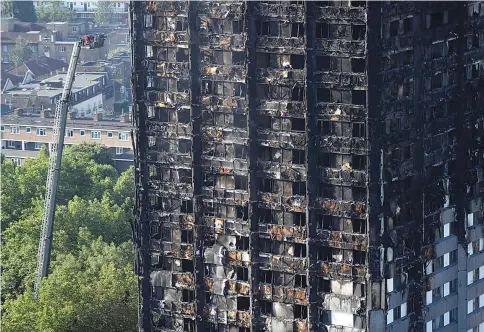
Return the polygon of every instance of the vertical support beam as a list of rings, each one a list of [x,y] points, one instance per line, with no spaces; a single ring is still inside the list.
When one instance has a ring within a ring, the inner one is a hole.
[[[366,136],[368,152],[367,165],[367,201],[369,208],[366,229],[369,235],[369,260],[367,286],[367,314],[368,320],[367,327],[369,331],[383,331],[385,324],[384,308],[385,304],[385,281],[382,277],[383,273],[381,263],[383,259],[381,255],[381,237],[384,225],[382,204],[384,196],[381,176],[380,172],[382,168],[381,151],[382,147],[381,136],[383,129],[381,102],[381,88],[382,82],[381,73],[382,51],[381,38],[381,2],[368,1],[367,34],[367,62],[366,62],[368,77],[367,106],[367,132]]]
[[[135,175],[137,180],[136,195],[138,209],[136,217],[138,220],[138,230],[136,230],[136,253],[138,261],[137,272],[139,276],[139,281],[138,285],[141,297],[139,315],[139,323],[140,331],[145,332],[152,332],[150,303],[151,293],[150,270],[150,245],[149,241],[150,235],[149,214],[148,207],[150,201],[148,195],[148,183],[149,175],[146,154],[146,122],[147,118],[146,107],[141,101],[143,100],[143,85],[138,78],[138,73],[135,69],[132,73],[131,81],[134,100],[137,101],[133,106],[134,116],[136,128]],[[133,37],[132,50],[132,60],[133,68],[142,68],[142,61],[145,57],[145,50],[143,42],[143,15],[142,8],[143,2],[132,1],[130,5],[130,29]]]
[[[458,226],[457,234],[458,240],[457,254],[458,274],[457,290],[458,294],[457,319],[459,332],[467,332],[467,266],[467,241],[466,236],[467,232],[466,213],[469,195],[466,194],[466,178],[468,159],[467,152],[470,147],[471,138],[466,127],[467,123],[467,98],[472,92],[467,91],[466,82],[466,60],[467,40],[466,36],[467,30],[467,2],[458,2],[456,13],[458,23],[457,28],[458,39],[457,58],[457,93],[455,97],[455,105],[460,108],[456,110],[455,122],[457,143],[456,154],[455,189],[454,191],[456,222]]]
[[[308,292],[308,317],[309,315],[308,329],[316,329],[319,320],[318,309],[318,280],[317,273],[312,271],[312,267],[316,261],[312,248],[314,243],[310,240],[317,238],[317,222],[313,210],[318,191],[318,186],[320,182],[318,175],[318,154],[311,151],[318,151],[315,143],[317,128],[316,124],[317,120],[315,108],[316,100],[315,87],[314,83],[315,61],[313,39],[314,39],[316,3],[309,0],[306,4],[306,104],[307,108],[306,123],[306,133],[307,141],[306,156],[307,178],[307,199],[308,205],[306,213],[306,225],[308,237],[307,246],[307,250],[309,263],[308,276],[308,284],[310,288]]]
[[[205,233],[204,230],[202,192],[202,175],[201,164],[202,154],[201,125],[201,111],[200,109],[201,91],[200,68],[199,70],[200,59],[198,12],[198,6],[200,4],[196,1],[190,1],[188,14],[189,28],[190,52],[191,100],[192,143],[192,162],[194,211],[195,223],[195,230],[194,239],[198,254],[194,254],[195,280],[195,292],[197,317],[196,321],[197,331],[203,331],[202,317],[205,304],[204,287],[204,268],[203,264],[204,242]]]
[[[251,283],[252,292],[250,294],[250,301],[252,318],[251,331],[259,331],[258,326],[253,326],[259,316],[257,302],[254,298],[254,294],[258,288],[259,280],[258,266],[259,248],[257,192],[258,183],[256,173],[258,155],[257,134],[257,104],[256,97],[257,93],[256,78],[256,18],[253,1],[246,1],[247,11],[246,19],[247,29],[247,76],[246,80],[247,84],[248,102],[248,122],[249,126],[248,131],[249,145],[249,217],[251,234],[250,237],[251,263],[249,266],[249,279]]]

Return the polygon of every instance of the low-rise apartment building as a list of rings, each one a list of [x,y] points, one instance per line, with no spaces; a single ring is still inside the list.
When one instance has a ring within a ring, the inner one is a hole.
[[[103,47],[95,49],[87,49],[80,53],[79,62],[81,63],[106,59],[110,51],[119,47],[126,46],[129,42],[129,32],[128,28],[119,28],[112,26],[88,29],[86,23],[54,22],[42,24],[25,24],[15,19],[9,18],[7,23],[2,22],[0,34],[1,54],[2,68],[9,69],[13,67],[9,54],[15,46],[19,39],[22,38],[28,41],[33,54],[32,58],[44,56],[66,62],[69,62],[75,43],[82,35],[90,33],[96,34],[103,33],[106,37],[105,42]]]
[[[35,81],[27,82],[17,87],[4,92],[2,95],[2,104],[8,105],[15,104],[18,99],[25,99],[36,100],[30,105],[31,109],[22,109],[33,113],[37,113],[42,110],[54,109],[57,102],[61,97],[66,77],[66,74],[58,74],[40,81]],[[99,73],[77,73],[72,88],[71,101],[71,110],[83,117],[91,117],[96,113],[103,113],[103,109],[104,93],[106,89],[111,89],[108,83],[108,76],[104,71]]]
[[[84,142],[93,142],[102,144],[106,146],[112,151],[117,169],[124,170],[128,168],[133,162],[133,152],[131,138],[131,134],[132,124],[127,115],[123,115],[119,119],[113,120],[103,119],[102,114],[97,114],[92,118],[77,118],[75,113],[70,112],[68,115],[65,137],[65,145],[78,144]],[[34,158],[43,145],[52,143],[52,135],[54,124],[53,114],[47,111],[43,111],[40,115],[25,114],[21,111],[16,111],[1,116],[1,140],[2,154],[8,159],[13,160],[16,165],[21,166],[25,158]]]
[[[72,11],[74,20],[79,21],[93,21],[95,17],[97,6],[98,1],[63,1],[64,6],[69,7]],[[128,1],[110,1],[113,6],[113,18],[121,23],[126,24],[128,19],[129,3]],[[33,1],[34,6],[37,10],[41,6],[44,1]]]

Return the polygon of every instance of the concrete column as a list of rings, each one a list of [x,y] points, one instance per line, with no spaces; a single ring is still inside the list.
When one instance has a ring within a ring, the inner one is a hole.
[[[26,150],[26,141],[22,141],[22,150]]]

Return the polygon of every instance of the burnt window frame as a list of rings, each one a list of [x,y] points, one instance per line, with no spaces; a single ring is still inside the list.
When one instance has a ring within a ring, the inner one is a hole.
[[[315,25],[316,33],[315,35],[317,39],[328,39],[330,34],[330,24],[322,22],[317,22]]]
[[[304,150],[298,150],[294,149],[293,151],[292,149],[292,164],[295,165],[305,165],[306,161],[306,151]]]

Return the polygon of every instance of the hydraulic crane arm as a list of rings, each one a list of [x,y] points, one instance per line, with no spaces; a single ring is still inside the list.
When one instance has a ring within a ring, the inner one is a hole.
[[[56,105],[52,138],[49,151],[49,164],[47,176],[45,197],[43,214],[37,260],[36,277],[34,291],[35,297],[37,298],[41,280],[48,275],[52,243],[53,229],[53,224],[55,213],[55,207],[59,181],[62,155],[64,144],[64,140],[67,116],[72,86],[75,79],[75,73],[81,49],[86,48],[92,49],[102,47],[104,43],[104,35],[95,36],[93,35],[82,36],[80,41],[76,42],[72,53],[61,98]]]

